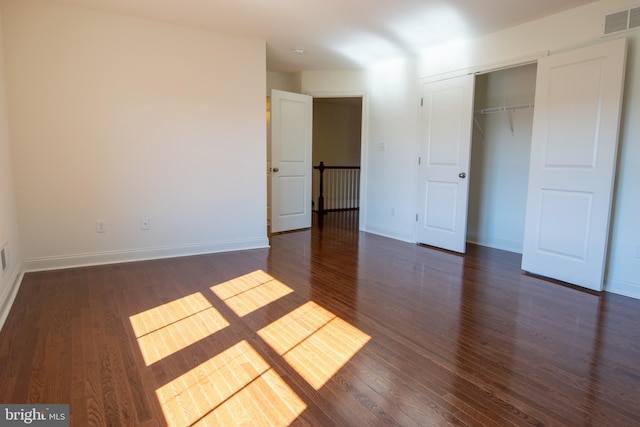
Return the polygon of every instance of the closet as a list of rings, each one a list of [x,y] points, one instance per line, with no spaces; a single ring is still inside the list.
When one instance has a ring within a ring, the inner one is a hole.
[[[467,238],[468,242],[522,254],[527,194],[537,66],[533,63],[477,75],[475,82],[474,111],[470,168]]]
[[[599,291],[603,289],[607,247],[616,170],[617,149],[623,90],[627,40],[620,38],[566,51],[539,58],[535,65],[520,66],[477,75],[471,73],[440,80],[422,79],[416,229],[416,242],[464,254],[466,241],[522,253],[522,270]]]

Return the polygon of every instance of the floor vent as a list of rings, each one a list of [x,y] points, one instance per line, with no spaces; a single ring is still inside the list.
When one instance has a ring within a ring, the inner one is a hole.
[[[606,14],[604,18],[603,35],[607,35],[640,28],[640,6]]]

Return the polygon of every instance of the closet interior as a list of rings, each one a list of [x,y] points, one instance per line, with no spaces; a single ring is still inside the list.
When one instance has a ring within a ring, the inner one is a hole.
[[[518,253],[522,253],[526,207],[537,66],[533,63],[477,75],[475,84],[474,121],[471,156],[467,233],[467,242]]]

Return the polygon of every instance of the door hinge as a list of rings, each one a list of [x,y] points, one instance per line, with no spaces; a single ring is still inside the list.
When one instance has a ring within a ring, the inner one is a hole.
[[[418,214],[417,212],[415,218],[416,222],[418,222],[418,217],[419,219]]]
[[[418,160],[418,165],[421,165],[421,158],[419,155]]]
[[[424,104],[424,100],[425,99],[421,98],[420,105],[423,106]]]

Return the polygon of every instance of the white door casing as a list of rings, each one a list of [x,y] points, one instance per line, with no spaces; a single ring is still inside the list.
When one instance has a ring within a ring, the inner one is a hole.
[[[467,213],[472,129],[475,76],[471,74],[455,78],[422,84],[421,140],[419,150],[418,193],[418,211],[416,236],[417,242],[457,252],[464,253],[466,249]]]
[[[600,291],[603,287],[604,271],[614,182],[626,52],[626,39],[618,39],[544,58],[538,62],[534,118],[522,264],[522,270]]]
[[[312,111],[313,105],[311,96],[275,90],[271,92],[271,130],[272,134],[271,143],[271,232],[280,232],[311,227],[311,212],[312,132]]]

